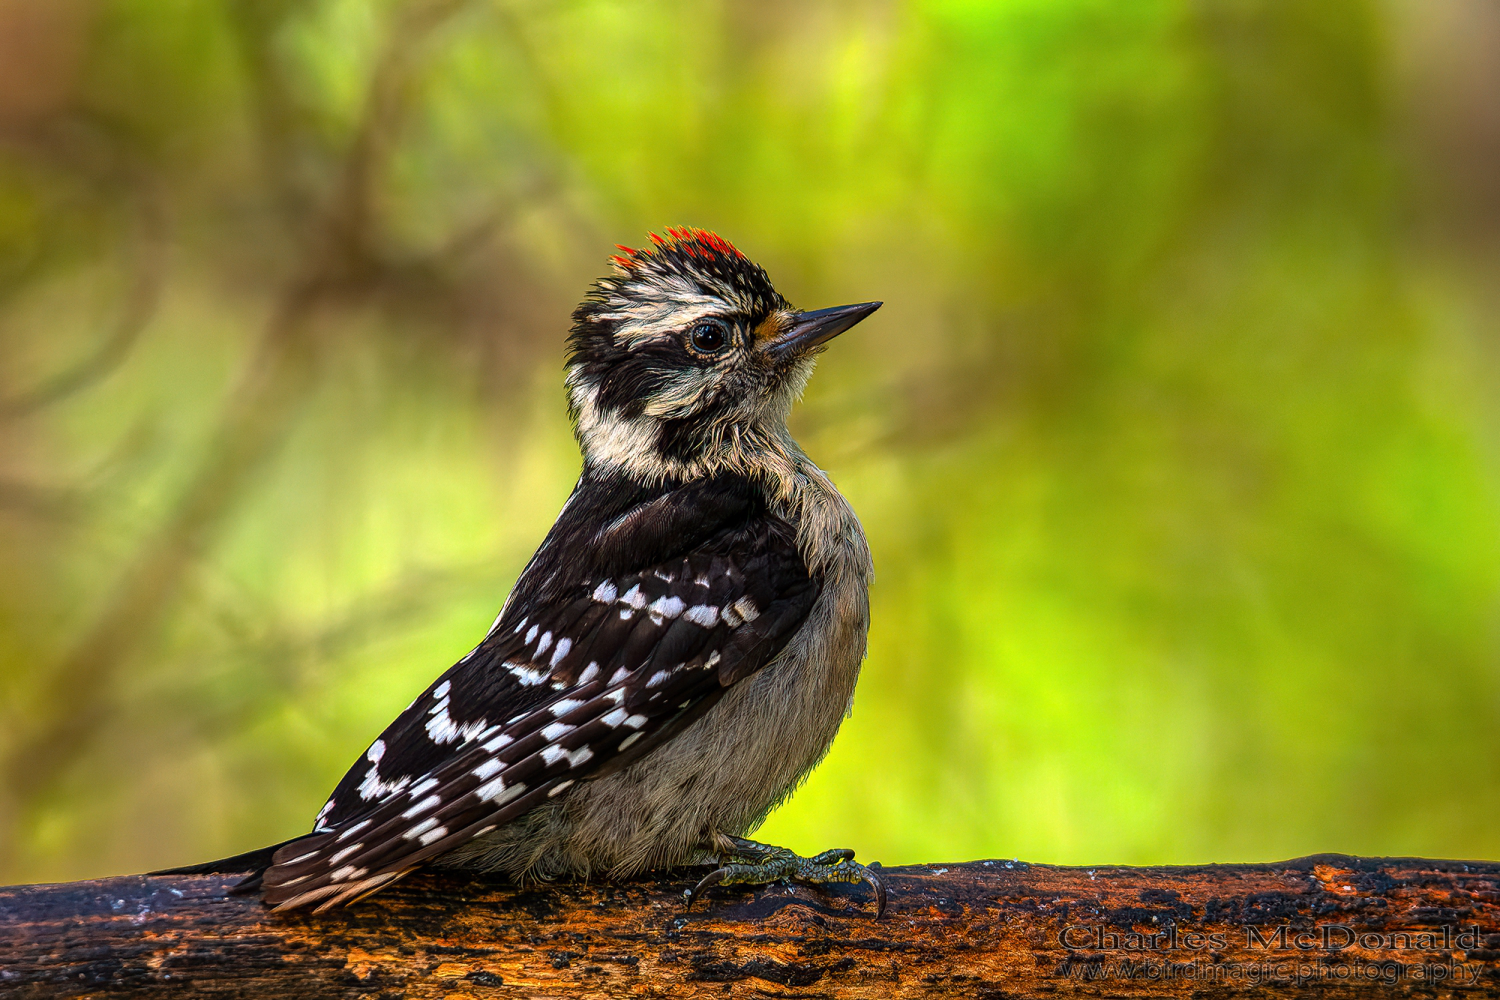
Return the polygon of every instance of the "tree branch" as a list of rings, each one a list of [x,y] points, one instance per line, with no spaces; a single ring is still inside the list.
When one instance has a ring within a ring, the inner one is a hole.
[[[421,873],[345,911],[273,914],[254,898],[227,896],[235,875],[134,876],[68,884],[0,889],[0,992],[9,997],[118,996],[331,998],[816,996],[837,998],[946,997],[1319,995],[1324,998],[1401,995],[1494,995],[1500,987],[1500,864],[1319,855],[1275,864],[1087,869],[997,861],[884,869],[891,896],[886,918],[876,922],[866,887],[837,887],[827,893],[781,885],[753,892],[718,891],[686,913],[679,894],[696,876],[688,870],[625,883],[517,888],[447,873]]]

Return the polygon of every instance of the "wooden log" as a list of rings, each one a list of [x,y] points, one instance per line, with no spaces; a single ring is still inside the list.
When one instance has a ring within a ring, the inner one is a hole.
[[[1500,995],[1500,864],[1322,855],[1282,863],[1180,867],[1059,867],[1000,861],[882,869],[891,894],[886,917],[876,922],[868,887],[718,889],[685,913],[679,893],[696,877],[688,870],[632,882],[519,888],[442,873],[419,873],[349,909],[322,914],[269,912],[257,899],[226,895],[235,875],[134,876],[75,883],[0,889],[0,997],[422,998],[597,997],[972,997],[1317,995],[1321,997]]]

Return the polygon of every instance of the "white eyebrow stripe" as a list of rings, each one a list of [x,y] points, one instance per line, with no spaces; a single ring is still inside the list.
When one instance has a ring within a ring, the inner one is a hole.
[[[720,298],[700,293],[685,280],[674,275],[661,277],[651,283],[659,290],[657,295],[642,295],[628,302],[624,301],[610,311],[597,314],[598,319],[618,321],[613,331],[616,343],[630,351],[651,342],[666,339],[700,319],[734,310],[734,305]]]

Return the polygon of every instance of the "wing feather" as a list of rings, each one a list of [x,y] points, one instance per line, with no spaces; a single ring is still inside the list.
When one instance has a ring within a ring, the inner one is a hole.
[[[747,517],[736,508],[728,522],[679,553],[627,573],[598,567],[581,566],[568,587],[549,577],[530,601],[521,586],[490,635],[407,708],[345,777],[320,815],[316,832],[280,849],[262,878],[265,899],[281,907],[340,905],[377,889],[417,866],[526,813],[548,798],[566,794],[575,782],[628,763],[699,714],[728,687],[772,659],[807,615],[820,586],[807,572],[788,524],[764,513]],[[615,521],[637,535],[646,530],[647,516],[638,511]],[[684,521],[663,515],[661,497],[651,511],[666,525]],[[648,549],[659,552],[669,545],[657,538]]]

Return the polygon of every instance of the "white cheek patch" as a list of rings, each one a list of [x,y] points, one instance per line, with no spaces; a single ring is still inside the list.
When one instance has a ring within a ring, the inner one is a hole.
[[[654,417],[625,418],[618,415],[604,416],[597,405],[598,387],[580,382],[570,386],[573,404],[578,416],[578,434],[586,456],[605,464],[633,470],[655,454],[659,434],[659,421]]]
[[[724,381],[724,373],[716,367],[697,368],[692,367],[675,374],[656,394],[646,401],[644,411],[649,417],[670,418],[686,416],[699,409],[716,397],[718,389]]]
[[[567,388],[576,424],[576,432],[587,460],[604,466],[617,468],[645,482],[655,482],[668,475],[694,476],[716,466],[735,465],[744,459],[743,439],[751,433],[763,437],[756,425],[768,414],[764,404],[716,415],[703,459],[684,460],[663,455],[660,449],[663,422],[693,415],[708,406],[724,407],[724,402],[746,395],[747,387],[735,383],[746,376],[743,370],[690,366],[672,375],[644,404],[643,413],[630,418],[618,412],[605,413],[599,403],[600,385],[584,376],[583,365],[573,365],[567,374]],[[711,299],[712,307],[699,310],[698,314],[721,313],[726,305],[722,299]],[[673,337],[687,318],[681,313],[674,313],[671,325]],[[771,407],[782,420],[791,400],[787,395],[786,405]]]

